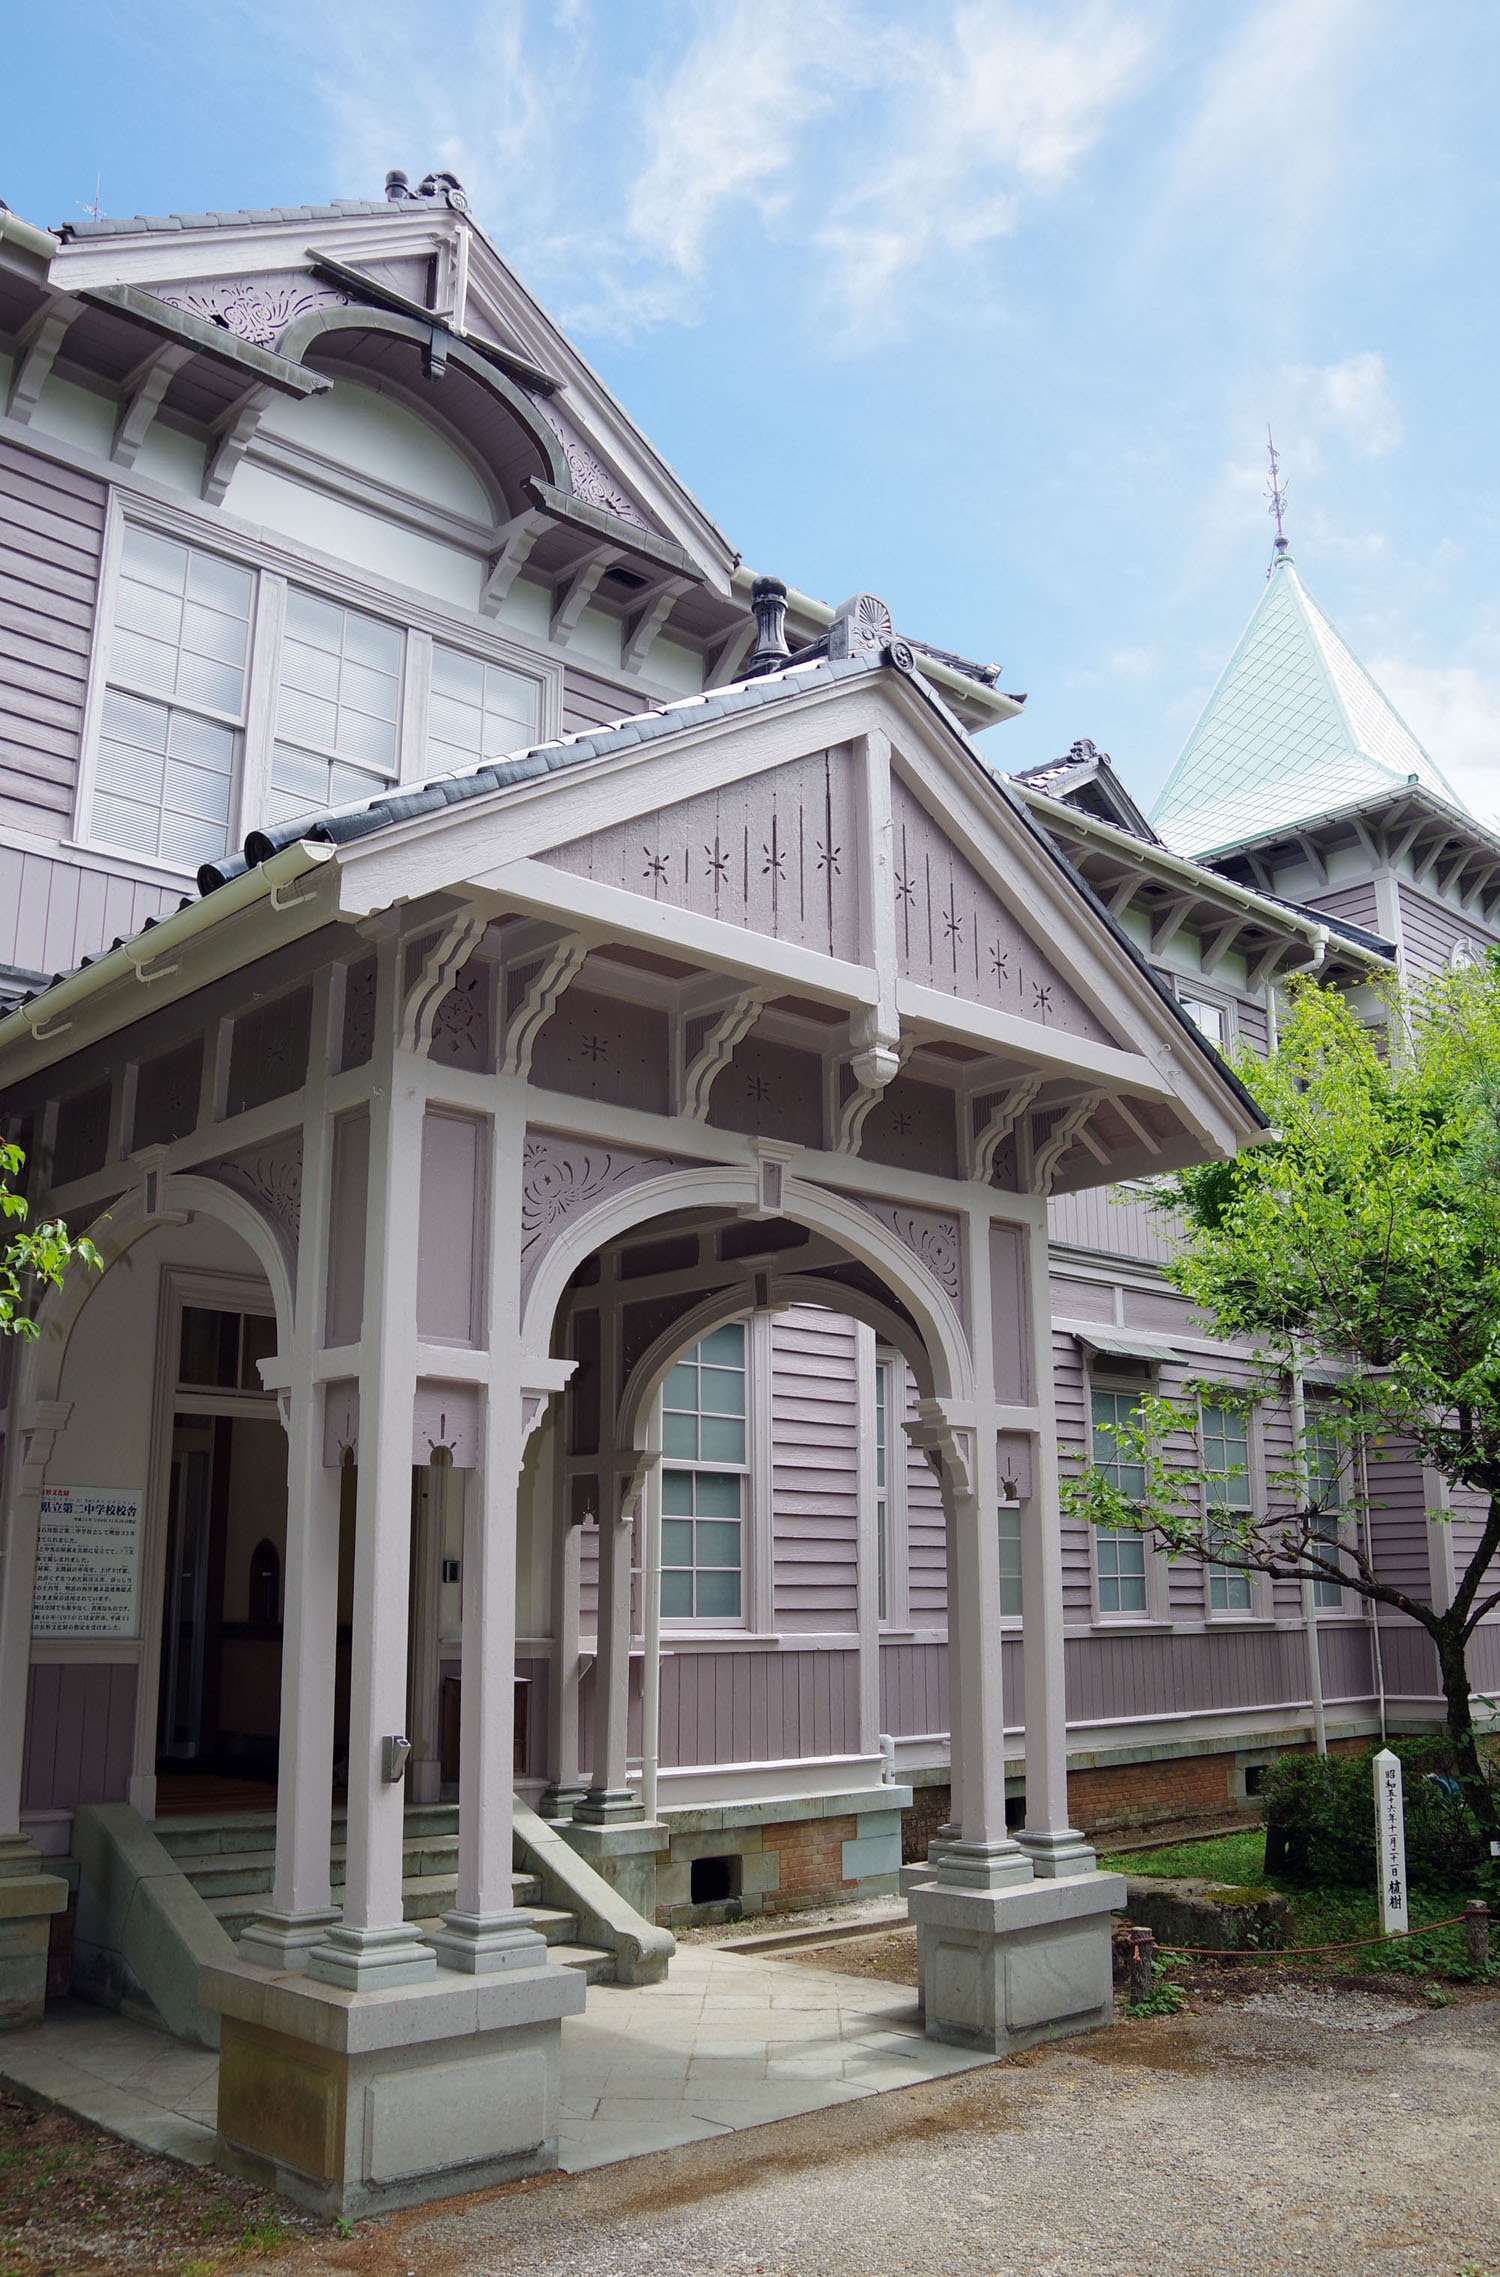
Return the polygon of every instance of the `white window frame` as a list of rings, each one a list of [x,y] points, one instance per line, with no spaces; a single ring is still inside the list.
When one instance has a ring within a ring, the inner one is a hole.
[[[1245,1497],[1244,1508],[1253,1511],[1265,1509],[1264,1448],[1259,1404],[1241,1400],[1230,1386],[1223,1386],[1221,1398],[1199,1395],[1197,1426],[1198,1456],[1205,1467],[1207,1461],[1203,1419],[1207,1407],[1244,1413],[1246,1428],[1246,1471],[1243,1483]],[[1214,1565],[1206,1560],[1203,1568],[1204,1614],[1213,1625],[1262,1620],[1270,1613],[1268,1576],[1248,1571],[1249,1604],[1242,1606],[1216,1606],[1213,1600]],[[1205,1488],[1202,1499],[1202,1513],[1206,1539],[1213,1520]]]
[[[270,542],[209,509],[170,504],[112,482],[107,505],[71,830],[64,849],[107,858],[112,872],[179,887],[195,870],[122,848],[94,834],[91,819],[126,525],[132,525],[193,549],[214,553],[255,578],[240,754],[231,793],[230,854],[267,815],[286,590],[295,585],[316,598],[390,623],[405,638],[396,768],[386,787],[393,791],[428,780],[420,764],[426,745],[433,640],[537,684],[537,741],[546,741],[561,731],[564,665],[474,613],[451,610],[415,590],[362,580],[330,559]]]
[[[1310,1584],[1314,1613],[1317,1618],[1346,1616],[1349,1611],[1347,1586],[1315,1575]],[[1317,1408],[1309,1402],[1306,1412],[1306,1433],[1302,1452],[1309,1484],[1308,1501],[1312,1499],[1313,1455],[1322,1424]],[[1337,1482],[1337,1512],[1329,1538],[1342,1543],[1347,1537],[1350,1522],[1345,1511],[1347,1463],[1341,1463],[1341,1473]]]
[[[657,1395],[658,1442],[663,1448],[659,1469],[663,1530],[675,1517],[665,1509],[665,1477],[668,1470],[738,1476],[740,1483],[739,1509],[740,1549],[740,1609],[738,1615],[669,1613],[663,1604],[660,1623],[664,1634],[696,1636],[720,1634],[739,1636],[751,1630],[758,1607],[756,1585],[760,1563],[757,1520],[759,1499],[754,1484],[760,1435],[757,1429],[757,1383],[768,1371],[756,1365],[764,1346],[753,1332],[759,1321],[745,1319],[724,1321],[704,1329],[672,1360],[674,1369],[710,1335],[722,1328],[739,1326],[744,1334],[745,1450],[743,1462],[669,1455],[664,1446],[665,1392],[671,1369],[667,1370]],[[661,1560],[663,1583],[668,1569],[664,1547]]]
[[[1145,1584],[1145,1607],[1126,1611],[1106,1610],[1102,1603],[1099,1552],[1102,1529],[1089,1524],[1092,1619],[1095,1627],[1116,1628],[1158,1627],[1169,1623],[1170,1610],[1167,1559],[1148,1535],[1141,1535]],[[1110,1369],[1102,1360],[1085,1372],[1085,1461],[1092,1468],[1094,1457],[1094,1425],[1093,1402],[1095,1392],[1126,1397],[1137,1402],[1157,1390],[1157,1376],[1127,1378]]]
[[[1222,1040],[1213,1046],[1222,1053],[1227,1053],[1238,1040],[1237,1000],[1231,993],[1206,985],[1199,985],[1192,977],[1178,974],[1173,977],[1174,992],[1184,1013],[1204,1033],[1191,1008],[1195,1004],[1219,1013],[1222,1024]],[[1205,1037],[1212,1044],[1214,1038]]]

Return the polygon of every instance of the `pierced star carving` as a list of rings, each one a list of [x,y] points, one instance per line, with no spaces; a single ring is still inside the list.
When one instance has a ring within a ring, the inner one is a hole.
[[[664,882],[668,874],[668,863],[666,857],[658,853],[652,853],[649,848],[644,848],[647,859],[642,875],[656,882]]]

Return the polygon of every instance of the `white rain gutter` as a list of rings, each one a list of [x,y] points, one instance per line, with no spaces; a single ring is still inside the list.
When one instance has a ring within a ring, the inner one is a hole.
[[[115,984],[132,976],[145,987],[171,978],[180,970],[181,952],[189,943],[221,922],[265,899],[278,911],[296,907],[306,897],[285,894],[300,879],[333,858],[334,847],[299,840],[271,858],[158,921],[148,933],[137,933],[0,1019],[0,1050],[27,1041],[45,1045],[70,1031],[77,1011]]]
[[[61,239],[49,232],[28,222],[9,210],[0,209],[0,242],[9,242],[40,260],[49,262],[61,251]]]
[[[1317,1611],[1312,1577],[1306,1575],[1302,1581],[1302,1614],[1307,1647],[1309,1681],[1316,1750],[1321,1757],[1328,1753]],[[1306,1449],[1306,1412],[1305,1381],[1299,1344],[1293,1343],[1290,1402],[1293,1437],[1293,1467],[1298,1499],[1305,1512],[1307,1506],[1309,1479]]]

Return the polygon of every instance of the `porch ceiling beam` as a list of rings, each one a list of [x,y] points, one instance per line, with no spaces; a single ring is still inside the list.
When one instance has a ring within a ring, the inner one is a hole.
[[[934,1033],[973,1045],[985,1045],[1031,1069],[1044,1068],[1051,1074],[1089,1077],[1098,1091],[1122,1090],[1147,1096],[1171,1098],[1174,1092],[1167,1078],[1144,1056],[1099,1043],[992,1008],[976,1005],[912,983],[897,981],[897,1002],[904,1030],[909,1021],[925,1034]]]
[[[822,1002],[848,1007],[878,1003],[879,983],[875,969],[822,955],[723,921],[685,911],[530,859],[497,866],[473,882],[514,910],[592,928],[602,936],[640,944],[688,963],[754,978],[763,974],[778,984],[778,992],[804,994]]]
[[[127,469],[133,467],[141,446],[176,373],[190,360],[195,350],[181,343],[156,348],[129,376],[124,384],[124,397],[117,420],[111,452],[112,461]]]

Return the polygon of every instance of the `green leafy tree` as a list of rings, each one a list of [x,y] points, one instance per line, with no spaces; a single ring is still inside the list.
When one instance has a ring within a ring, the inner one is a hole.
[[[1247,1342],[1255,1355],[1252,1381],[1237,1392],[1189,1383],[1177,1400],[1147,1394],[1130,1420],[1111,1428],[1119,1459],[1080,1469],[1065,1485],[1066,1506],[1100,1526],[1141,1531],[1173,1556],[1269,1576],[1336,1585],[1410,1616],[1436,1647],[1455,1767],[1469,1808],[1492,1837],[1500,1836],[1495,1797],[1482,1769],[1472,1720],[1468,1650],[1479,1622],[1500,1605],[1500,1427],[1500,951],[1409,996],[1392,989],[1374,1024],[1335,991],[1309,982],[1293,989],[1277,1052],[1264,1063],[1243,1054],[1236,1069],[1270,1119],[1271,1136],[1232,1159],[1164,1179],[1152,1199],[1173,1218],[1177,1249],[1166,1274],[1223,1338]],[[1448,1605],[1381,1574],[1371,1547],[1381,1457],[1404,1453],[1480,1504],[1482,1519]],[[1239,1465],[1210,1469],[1199,1433],[1199,1401],[1287,1400],[1293,1366],[1316,1368],[1315,1406],[1287,1464],[1270,1472],[1262,1508],[1230,1486]]]
[[[30,1307],[45,1288],[59,1286],[70,1267],[77,1263],[98,1270],[102,1265],[96,1248],[86,1237],[74,1240],[63,1220],[48,1221],[28,1229],[29,1205],[13,1184],[23,1168],[24,1157],[18,1145],[0,1142],[0,1274],[0,1335],[34,1339],[39,1332]]]

